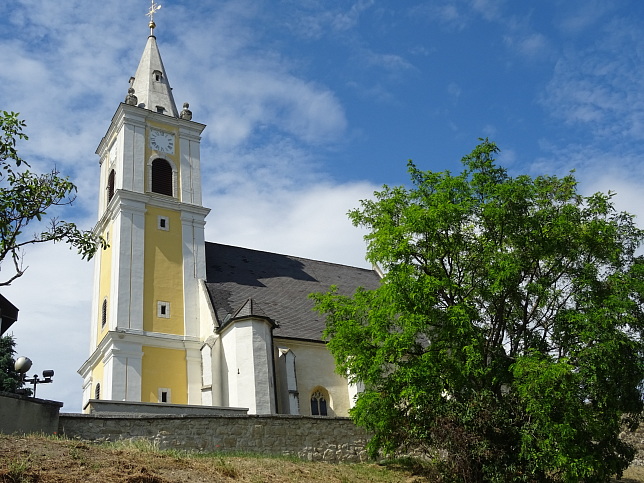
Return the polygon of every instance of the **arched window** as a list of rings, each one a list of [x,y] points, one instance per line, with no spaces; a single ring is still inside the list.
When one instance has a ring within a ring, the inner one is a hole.
[[[107,187],[107,202],[109,203],[113,197],[114,196],[115,186],[115,171],[112,169],[109,174],[108,178]]]
[[[152,162],[151,171],[151,191],[157,193],[169,196],[173,196],[173,173],[172,166],[166,160],[158,158]]]
[[[105,327],[105,325],[107,321],[107,299],[106,297],[103,301],[101,311],[101,328]]]
[[[99,400],[100,398],[100,383],[97,383],[95,389],[95,399]]]
[[[316,416],[328,416],[327,403],[327,399],[323,393],[320,389],[319,389],[312,393],[311,400],[311,415]]]

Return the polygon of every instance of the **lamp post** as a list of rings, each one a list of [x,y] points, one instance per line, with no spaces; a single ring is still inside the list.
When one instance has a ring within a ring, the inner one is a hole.
[[[49,383],[53,383],[54,370],[44,370],[42,374],[42,380],[36,373],[30,378],[26,378],[26,372],[29,371],[32,365],[32,361],[28,357],[21,356],[16,361],[14,365],[15,369],[21,376],[22,382],[25,383],[33,384],[33,397],[36,398],[36,392],[37,384]]]

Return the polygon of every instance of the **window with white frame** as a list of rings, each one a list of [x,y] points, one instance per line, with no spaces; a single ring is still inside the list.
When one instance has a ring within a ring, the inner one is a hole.
[[[157,304],[157,317],[162,318],[170,318],[170,302],[158,301]]]
[[[169,231],[169,217],[159,215],[158,218],[158,229],[166,231]]]
[[[171,390],[168,388],[158,388],[158,402],[161,403],[171,403]]]

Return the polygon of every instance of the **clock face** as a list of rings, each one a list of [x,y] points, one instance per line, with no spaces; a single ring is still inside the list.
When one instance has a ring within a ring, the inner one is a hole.
[[[150,147],[155,150],[162,153],[167,153],[174,154],[174,135],[172,134],[157,130],[152,129],[150,132]]]

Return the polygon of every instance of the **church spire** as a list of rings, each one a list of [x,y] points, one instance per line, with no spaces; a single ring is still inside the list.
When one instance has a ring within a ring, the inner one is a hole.
[[[160,9],[160,5],[151,0],[151,8],[146,15],[150,17],[150,33],[142,56],[134,77],[130,79],[130,87],[134,89],[133,93],[138,101],[138,106],[174,117],[179,117],[178,112],[161,58],[154,34],[154,29],[156,25],[154,21],[154,13]]]

